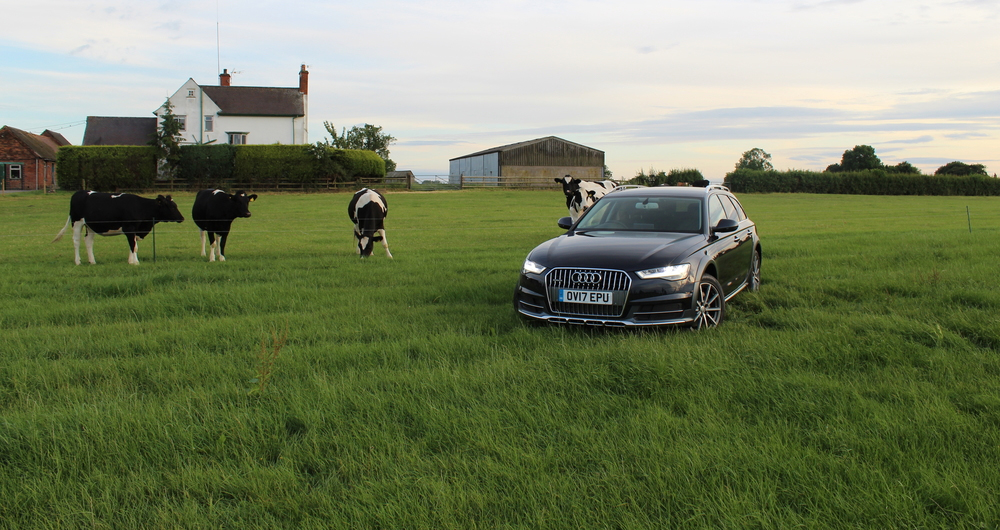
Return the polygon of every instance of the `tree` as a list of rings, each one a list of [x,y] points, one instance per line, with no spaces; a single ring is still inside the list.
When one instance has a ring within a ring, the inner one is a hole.
[[[935,171],[934,175],[958,175],[960,176],[975,175],[989,176],[988,175],[983,164],[974,164],[970,165],[959,161],[954,161],[940,167]]]
[[[759,148],[756,147],[748,151],[744,152],[742,156],[736,165],[736,169],[764,170],[769,171],[775,169],[770,161],[771,155]]]
[[[903,161],[894,166],[884,166],[888,173],[905,174],[920,174],[921,172],[918,168],[906,161]]]
[[[363,127],[354,126],[351,130],[346,131],[342,128],[341,133],[338,135],[334,124],[324,120],[324,126],[332,138],[330,145],[336,148],[345,149],[357,149],[373,151],[386,161],[386,171],[395,171],[396,163],[389,158],[389,146],[396,142],[396,138],[387,133],[383,132],[382,127],[365,123]]]
[[[160,178],[171,178],[175,174],[181,158],[179,143],[181,123],[172,112],[173,106],[168,98],[163,106],[165,111],[161,118],[160,125],[149,144],[156,148],[158,174]]]
[[[853,149],[845,151],[842,157],[841,165],[841,171],[858,171],[884,168],[882,162],[875,154],[875,150],[872,146],[864,145],[856,145]]]
[[[613,180],[613,176],[612,171],[607,167],[609,166],[605,165],[603,167],[603,176],[604,180]]]

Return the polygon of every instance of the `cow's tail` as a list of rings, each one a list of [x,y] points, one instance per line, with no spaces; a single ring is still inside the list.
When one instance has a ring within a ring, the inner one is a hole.
[[[59,241],[63,236],[71,224],[72,220],[71,216],[68,216],[66,224],[64,226],[58,233],[52,241],[53,243]]]

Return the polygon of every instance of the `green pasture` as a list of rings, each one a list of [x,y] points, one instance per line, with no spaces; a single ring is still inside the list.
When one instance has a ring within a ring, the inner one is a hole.
[[[387,233],[393,261],[379,248],[363,262],[354,252],[346,194],[264,194],[252,205],[253,217],[235,221],[225,263],[207,263],[193,222],[160,226],[141,245],[138,266],[128,265],[124,237],[97,238],[94,265],[74,266],[71,236],[50,242],[68,218],[69,194],[9,194],[0,201],[0,528],[382,528],[386,529],[907,528],[998,528],[1000,524],[1000,266],[1000,198],[788,195],[741,195],[742,203],[758,224],[763,248],[762,289],[733,299],[724,325],[712,330],[607,331],[526,325],[514,315],[510,301],[520,265],[531,247],[560,233],[555,220],[566,213],[559,191],[469,191],[388,193]],[[174,197],[187,217],[194,197],[185,192]]]

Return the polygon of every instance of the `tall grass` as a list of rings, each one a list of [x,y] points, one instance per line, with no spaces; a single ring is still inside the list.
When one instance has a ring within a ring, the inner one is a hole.
[[[388,242],[395,258],[357,259],[346,210],[349,195],[263,195],[253,206],[253,218],[236,220],[224,263],[206,263],[193,222],[157,226],[155,263],[149,238],[140,245],[140,266],[129,266],[123,238],[98,238],[95,265],[72,265],[72,242],[49,243],[68,212],[69,194],[0,196],[0,520],[1,528],[791,528],[996,528],[1000,522],[1000,359],[1000,295],[995,287],[1000,229],[1000,200],[994,198],[747,195],[740,198],[760,228],[764,252],[762,290],[734,298],[723,327],[698,333],[679,330],[624,332],[523,325],[514,314],[510,302],[520,263],[532,246],[559,233],[554,221],[566,213],[558,192],[478,191],[389,194]],[[273,351],[287,326],[287,334],[261,391],[262,348]],[[188,213],[193,195],[174,195]]]

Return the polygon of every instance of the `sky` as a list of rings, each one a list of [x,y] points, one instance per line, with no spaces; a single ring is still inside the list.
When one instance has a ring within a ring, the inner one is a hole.
[[[721,180],[752,147],[767,151],[776,169],[822,170],[857,145],[871,145],[886,165],[907,161],[928,173],[951,161],[985,165],[990,175],[1000,171],[1000,0],[442,0],[396,1],[284,0],[279,2],[220,0],[3,0],[4,20],[38,21],[5,25],[0,34],[0,123],[36,133],[49,129],[61,133],[74,145],[82,143],[87,115],[147,117],[190,78],[203,85],[217,85],[221,68],[233,73],[232,85],[296,87],[301,64],[309,68],[309,142],[327,139],[324,121],[340,129],[371,122],[396,138],[390,158],[418,175],[447,175],[450,159],[498,146],[552,135],[605,152],[607,166],[618,180],[643,172],[695,168],[711,180]]]

